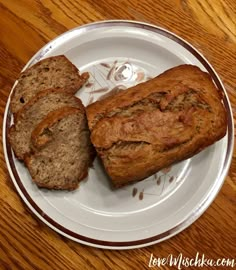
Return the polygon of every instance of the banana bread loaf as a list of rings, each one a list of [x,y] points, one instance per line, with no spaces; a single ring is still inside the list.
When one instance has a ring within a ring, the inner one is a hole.
[[[130,88],[103,100],[94,103],[88,106],[86,110],[89,126],[91,133],[91,140],[97,151],[104,165],[106,171],[110,177],[114,186],[119,187],[135,181],[141,180],[174,163],[183,160],[192,156],[223,137],[226,133],[227,127],[227,117],[225,109],[222,102],[222,93],[216,88],[209,74],[202,71],[197,66],[185,65],[181,65],[167,71],[153,79]]]

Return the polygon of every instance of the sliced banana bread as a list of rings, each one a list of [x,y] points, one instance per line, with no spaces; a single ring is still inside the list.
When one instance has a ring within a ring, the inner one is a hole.
[[[40,91],[44,89],[51,88],[64,88],[68,92],[73,94],[76,93],[89,77],[89,73],[84,73],[80,75],[79,70],[63,55],[59,55],[42,60],[34,65],[30,67],[20,74],[18,82],[13,91],[11,98],[11,104],[10,102],[11,112],[14,114],[21,108],[35,95]]]
[[[161,169],[175,162],[183,160],[192,156],[223,137],[226,133],[227,129],[227,115],[222,100],[223,93],[218,90],[214,84],[209,74],[202,71],[197,66],[186,65],[182,65],[171,69],[151,80],[145,82],[100,101],[94,103],[88,106],[86,110],[89,126],[91,133],[91,140],[103,162],[105,168],[115,187],[119,187],[146,178]]]
[[[71,107],[63,107],[48,114],[46,118],[37,125],[32,133],[32,142],[34,146],[35,152],[25,156],[25,161],[33,180],[38,186],[50,189],[65,189],[72,190],[78,187],[78,182],[87,176],[88,168],[92,163],[94,156],[94,150],[89,138],[90,136],[89,130],[87,124],[87,120],[84,112],[79,109]]]
[[[11,127],[8,134],[8,137],[15,154],[18,159],[22,160],[24,159],[24,155],[30,152],[30,137],[32,132],[38,123],[47,116],[48,113],[52,111],[65,106],[69,106],[78,108],[84,114],[84,107],[81,100],[70,94],[66,93],[64,89],[48,89],[40,92],[29,101],[23,108],[19,110],[15,117],[15,123]]]

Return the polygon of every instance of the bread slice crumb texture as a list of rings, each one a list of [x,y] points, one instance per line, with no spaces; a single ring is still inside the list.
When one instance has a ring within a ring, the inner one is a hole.
[[[18,111],[35,95],[42,90],[49,88],[66,88],[66,91],[72,94],[75,94],[87,80],[89,76],[88,72],[80,74],[79,70],[63,55],[58,56],[50,57],[40,61],[32,66],[21,73],[17,84],[14,89],[11,97],[11,101],[10,105],[11,111],[14,115]]]
[[[46,117],[48,113],[54,110],[67,106],[75,107],[84,112],[84,108],[80,100],[74,96],[65,92],[64,89],[59,90],[55,89],[48,89],[40,92],[34,97],[18,112],[16,116],[14,125],[10,128],[9,133],[9,139],[14,152],[18,159],[23,160],[25,155],[30,152],[30,140],[31,134],[36,125]]]
[[[72,190],[77,188],[79,182],[87,176],[89,166],[91,165],[94,155],[93,147],[90,142],[89,133],[85,113],[76,108],[66,107],[53,111],[42,121],[38,125],[32,133],[32,139],[36,152],[25,157],[25,161],[33,180],[38,186],[50,189],[65,189]]]

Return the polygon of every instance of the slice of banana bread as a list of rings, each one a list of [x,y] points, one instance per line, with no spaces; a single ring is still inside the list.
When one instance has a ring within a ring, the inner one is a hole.
[[[216,88],[209,74],[202,71],[197,66],[186,65],[182,65],[171,69],[151,80],[145,82],[100,101],[94,103],[88,106],[86,110],[89,126],[91,133],[91,140],[103,162],[105,168],[115,187],[119,187],[146,178],[161,169],[168,166],[173,163],[183,160],[192,156],[223,137],[226,133],[227,127],[227,116],[222,100],[222,93]]]
[[[43,60],[37,63],[30,67],[20,74],[17,85],[15,87],[11,96],[11,101],[10,105],[11,111],[14,114],[21,108],[35,95],[40,91],[49,88],[63,88],[68,92],[73,94],[76,93],[89,77],[89,73],[84,73],[80,75],[79,71],[63,54],[58,56],[50,57]]]
[[[29,101],[23,108],[19,110],[15,117],[15,123],[11,127],[8,134],[8,137],[15,154],[18,159],[22,160],[24,159],[24,155],[30,152],[30,137],[32,132],[38,123],[47,116],[48,113],[54,110],[65,106],[69,106],[78,108],[83,114],[84,110],[84,107],[80,99],[77,98],[68,93],[66,93],[64,89],[48,89],[40,92]]]
[[[88,172],[88,168],[92,163],[94,156],[94,149],[90,141],[90,133],[87,124],[87,120],[84,112],[77,108],[69,107],[63,107],[48,114],[46,118],[37,125],[32,133],[32,142],[34,146],[35,152],[25,156],[25,161],[33,180],[38,186],[50,189],[65,189],[72,190],[78,187],[78,182],[86,177]]]

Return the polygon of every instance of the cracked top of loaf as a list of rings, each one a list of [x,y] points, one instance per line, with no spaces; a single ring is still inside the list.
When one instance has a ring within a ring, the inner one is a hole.
[[[194,155],[223,137],[226,133],[227,127],[227,116],[222,100],[222,93],[217,89],[208,73],[201,71],[198,67],[190,65],[180,65],[165,72],[155,78],[120,92],[103,100],[95,102],[86,108],[88,122],[91,133],[91,140],[103,162],[106,171],[110,177],[114,186],[119,187],[129,183],[143,179],[165,167]]]

